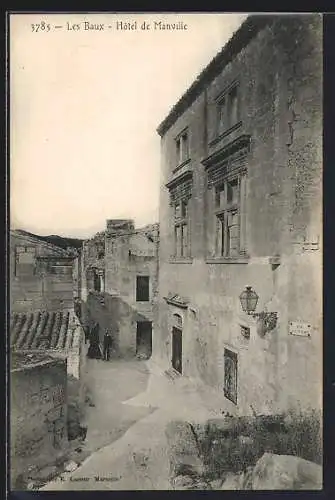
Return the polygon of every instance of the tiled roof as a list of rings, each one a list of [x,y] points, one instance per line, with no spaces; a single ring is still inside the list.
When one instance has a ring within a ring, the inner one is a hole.
[[[39,311],[31,313],[12,313],[10,323],[11,348],[16,349],[41,349],[45,350],[52,349],[62,349],[72,347],[74,329],[70,327],[70,311],[60,311],[54,312]]]

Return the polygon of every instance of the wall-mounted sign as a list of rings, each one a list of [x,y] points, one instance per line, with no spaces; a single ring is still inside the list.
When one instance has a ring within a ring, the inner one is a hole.
[[[311,324],[300,321],[290,321],[289,324],[289,334],[292,335],[298,336],[309,337],[311,336]]]

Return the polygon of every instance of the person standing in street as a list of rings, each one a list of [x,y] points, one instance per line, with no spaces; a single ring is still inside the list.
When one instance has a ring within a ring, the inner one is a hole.
[[[97,359],[101,359],[101,349],[99,339],[99,327],[98,323],[95,323],[90,335],[90,343],[88,351],[88,357]]]
[[[103,349],[103,359],[107,361],[109,361],[110,357],[110,351],[112,342],[112,338],[110,333],[108,329],[107,329],[104,336]]]

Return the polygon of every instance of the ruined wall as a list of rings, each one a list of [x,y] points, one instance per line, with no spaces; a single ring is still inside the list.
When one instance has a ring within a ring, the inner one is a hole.
[[[46,309],[52,311],[73,308],[73,298],[75,287],[73,275],[74,258],[66,257],[64,252],[60,249],[37,242],[33,240],[11,234],[10,239],[10,297],[11,311],[25,312]],[[35,253],[34,274],[16,274],[15,255],[16,247],[31,247],[35,248]],[[53,274],[53,266],[66,266],[66,272],[61,274]]]
[[[72,324],[71,326],[74,330],[73,334],[73,338],[71,347],[63,350],[64,353],[67,357],[67,374],[74,376],[77,380],[82,380],[85,372],[86,360],[86,353],[85,334],[82,326],[78,318],[74,314],[71,319],[72,319]]]
[[[55,359],[12,369],[10,377],[11,389],[11,412],[10,416],[11,436],[11,467],[12,471],[11,482],[15,485],[16,478],[22,473],[27,472],[28,466],[33,464],[42,466],[54,462],[55,456],[63,451],[67,441],[67,433],[66,420],[67,416],[66,397],[66,361],[61,359]]]
[[[81,258],[80,254],[74,259],[73,268],[73,285],[74,291],[73,289],[73,294],[75,298],[80,298],[81,294]]]
[[[224,380],[224,347],[238,354],[238,403],[236,409],[244,413],[273,411],[278,407],[299,403],[305,406],[319,406],[321,391],[321,296],[321,189],[322,155],[321,140],[322,100],[321,96],[322,64],[322,21],[319,15],[302,16],[277,16],[273,24],[262,30],[222,71],[162,137],[162,162],[160,206],[159,295],[159,323],[154,342],[154,355],[164,368],[171,365],[171,317],[174,312],[164,299],[169,293],[176,293],[189,301],[183,329],[183,366],[185,375],[199,378],[222,391]],[[242,135],[250,135],[251,145],[247,158],[246,208],[246,258],[222,262],[211,259],[211,244],[214,228],[205,169],[202,160],[218,151]],[[175,166],[175,138],[188,125],[190,133],[190,167],[194,173],[191,203],[191,259],[177,263],[171,257],[173,250],[173,222],[168,188],[164,185],[171,179]],[[239,83],[241,124],[218,139],[215,128],[216,96],[236,79]],[[239,296],[246,285],[251,285],[259,295],[258,311],[278,311],[278,325],[263,338],[257,331],[257,320],[242,313]],[[296,337],[289,334],[289,322],[299,320],[311,325],[311,337]],[[241,334],[241,325],[250,327],[250,340],[246,340]],[[271,263],[276,255],[279,259],[279,266]]]
[[[88,301],[90,313],[103,328],[112,327],[112,332],[116,339],[119,355],[134,355],[136,351],[136,334],[138,321],[153,321],[154,310],[157,292],[158,270],[158,257],[157,253],[158,237],[158,230],[152,239],[148,238],[144,232],[136,231],[130,222],[125,221],[121,228],[117,227],[122,223],[114,220],[107,222],[107,227],[105,245],[105,290],[104,299],[101,304],[98,298],[90,297]],[[149,276],[149,301],[137,301],[136,292],[136,276]]]

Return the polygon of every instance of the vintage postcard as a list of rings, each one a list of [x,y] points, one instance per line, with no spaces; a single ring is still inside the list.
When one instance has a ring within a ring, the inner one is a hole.
[[[8,229],[10,277],[8,351],[10,355],[10,490],[322,490],[322,123],[323,35],[321,14],[177,13],[15,13],[9,13],[10,225]]]

